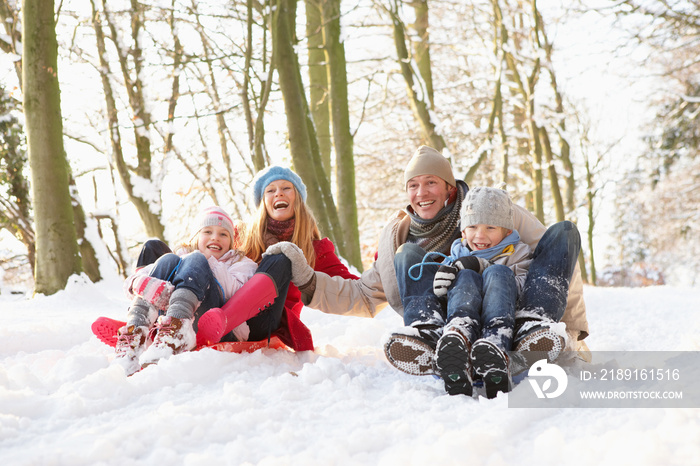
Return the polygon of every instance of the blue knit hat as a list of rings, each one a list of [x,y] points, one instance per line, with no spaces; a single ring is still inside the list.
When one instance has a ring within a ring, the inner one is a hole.
[[[281,166],[270,166],[258,172],[253,181],[253,193],[255,206],[259,205],[263,197],[263,191],[272,182],[280,180],[285,180],[291,182],[294,186],[304,202],[306,202],[307,195],[306,186],[298,175],[289,169]]]

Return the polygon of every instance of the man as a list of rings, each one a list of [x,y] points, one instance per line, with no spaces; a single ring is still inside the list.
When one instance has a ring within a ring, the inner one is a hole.
[[[316,272],[310,283],[301,283],[302,299],[307,306],[332,314],[373,317],[388,304],[403,317],[406,327],[392,334],[385,346],[387,357],[396,368],[415,375],[432,375],[434,351],[444,323],[439,321],[440,309],[425,309],[424,295],[432,290],[434,276],[438,266],[424,264],[417,281],[407,275],[411,266],[421,263],[426,253],[437,252],[448,254],[451,243],[460,236],[459,228],[461,203],[469,188],[462,180],[455,180],[449,161],[436,150],[422,145],[416,151],[405,169],[403,184],[410,204],[391,218],[380,235],[377,259],[359,280],[348,280]],[[523,239],[534,251],[533,260],[516,313],[516,329],[514,343],[517,351],[546,351],[550,360],[555,359],[565,344],[568,349],[578,349],[578,341],[589,335],[580,274],[577,265],[581,237],[572,222],[560,222],[547,229],[528,210],[515,206],[513,223]],[[566,344],[563,338],[560,321],[566,325]]]

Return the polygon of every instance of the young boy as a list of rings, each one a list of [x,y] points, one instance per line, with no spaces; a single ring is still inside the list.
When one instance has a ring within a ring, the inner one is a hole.
[[[509,392],[511,382],[506,352],[511,350],[517,297],[522,289],[531,259],[531,251],[513,228],[513,204],[508,194],[503,189],[478,187],[468,191],[460,210],[462,238],[453,242],[450,255],[436,273],[433,285],[434,295],[447,300],[447,316],[443,334],[437,343],[435,363],[438,372],[443,379],[448,393],[472,395],[472,371],[482,379],[488,399],[495,397],[498,391]]]

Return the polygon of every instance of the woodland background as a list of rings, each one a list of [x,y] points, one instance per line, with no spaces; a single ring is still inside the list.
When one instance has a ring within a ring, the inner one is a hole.
[[[457,174],[471,185],[506,185],[515,202],[527,207],[546,224],[567,218],[578,224],[584,243],[581,261],[588,283],[626,285],[662,283],[664,279],[694,286],[700,277],[700,161],[698,154],[700,99],[700,5],[699,1],[365,0],[180,1],[30,0],[0,2],[4,29],[0,67],[0,224],[2,228],[0,289],[31,283],[37,292],[51,294],[63,288],[70,274],[85,272],[94,282],[110,274],[127,274],[142,241],[151,236],[173,243],[186,237],[197,209],[217,203],[245,222],[254,209],[248,189],[256,171],[270,164],[292,165],[309,187],[309,201],[324,235],[333,238],[341,255],[360,270],[371,262],[379,232],[389,215],[406,204],[402,184],[403,167],[419,144],[432,145],[450,158]]]

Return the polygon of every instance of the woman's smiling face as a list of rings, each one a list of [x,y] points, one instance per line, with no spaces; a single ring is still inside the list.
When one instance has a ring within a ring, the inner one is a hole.
[[[270,218],[279,221],[285,221],[294,217],[294,203],[296,199],[296,190],[291,182],[284,180],[277,180],[270,183],[264,190],[264,202],[267,213]]]

